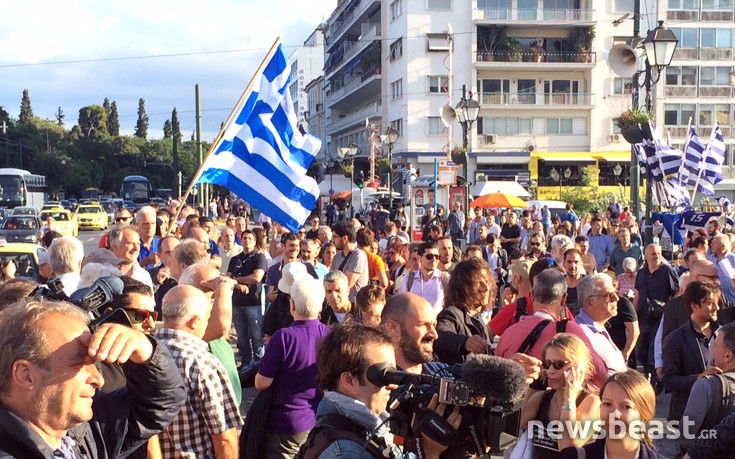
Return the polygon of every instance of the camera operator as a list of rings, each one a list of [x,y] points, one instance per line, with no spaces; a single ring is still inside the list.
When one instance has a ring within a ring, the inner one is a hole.
[[[0,407],[0,458],[18,457],[107,458],[124,457],[148,438],[160,432],[174,419],[187,398],[183,382],[168,351],[140,332],[118,324],[103,324],[93,334],[89,331],[87,314],[72,304],[35,298],[25,303],[18,303],[0,312]],[[122,364],[128,382],[127,388],[106,395],[98,390],[105,382],[94,365],[95,360]]]
[[[395,366],[395,354],[390,338],[380,331],[360,324],[351,323],[338,326],[319,344],[317,352],[317,383],[324,392],[324,396],[317,409],[316,426],[302,448],[302,457],[323,459],[332,458],[353,458],[360,457],[383,458],[385,449],[395,454],[391,457],[403,457],[392,443],[387,424],[388,413],[385,412],[393,385],[379,387],[366,380],[367,369],[372,365],[386,362]],[[426,458],[437,458],[446,448],[421,435]],[[447,419],[455,430],[460,424],[461,417],[455,409]],[[446,407],[433,399],[428,408],[442,415]]]

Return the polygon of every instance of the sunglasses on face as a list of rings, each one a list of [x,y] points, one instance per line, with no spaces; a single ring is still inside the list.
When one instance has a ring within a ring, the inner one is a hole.
[[[125,308],[124,310],[127,315],[130,319],[133,324],[140,323],[147,321],[151,316],[155,322],[158,316],[158,312],[146,310],[147,309],[139,309]]]
[[[601,294],[591,295],[589,296],[591,297],[603,297],[607,299],[609,301],[616,301],[618,300],[618,296],[616,292],[609,292]]]
[[[541,243],[539,242],[532,242],[531,241],[530,246],[535,247],[540,247],[541,245]]]
[[[438,259],[438,254],[428,253],[423,255],[427,260],[432,261],[435,259]]]
[[[553,366],[555,370],[562,370],[566,365],[570,363],[569,361],[561,360],[545,360],[541,363],[544,369],[549,369]]]
[[[132,218],[130,217],[116,217],[115,220],[117,222],[130,220]]]

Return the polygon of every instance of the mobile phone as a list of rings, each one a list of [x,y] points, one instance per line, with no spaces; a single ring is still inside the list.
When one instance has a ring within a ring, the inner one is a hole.
[[[570,369],[564,370],[565,377],[568,381],[571,377],[571,367]]]
[[[132,323],[126,312],[120,308],[113,309],[113,310],[103,314],[99,317],[90,323],[90,327],[94,332],[102,323],[114,323],[123,325],[128,327],[132,327]]]

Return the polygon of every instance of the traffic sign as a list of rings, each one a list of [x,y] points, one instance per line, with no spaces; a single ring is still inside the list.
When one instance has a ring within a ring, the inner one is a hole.
[[[328,192],[331,197],[335,192],[335,190],[333,189],[329,189],[329,191]]]

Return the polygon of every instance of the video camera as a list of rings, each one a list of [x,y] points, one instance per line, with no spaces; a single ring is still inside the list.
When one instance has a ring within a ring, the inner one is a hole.
[[[393,384],[401,386],[393,394],[389,408],[391,433],[406,440],[404,444],[409,448],[418,444],[415,440],[420,432],[439,442],[450,447],[441,457],[454,457],[453,452],[459,457],[469,454],[486,455],[488,445],[492,451],[501,451],[516,442],[520,432],[520,412],[526,387],[524,370],[521,366],[507,359],[485,355],[471,355],[466,363],[441,367],[432,375],[409,373],[397,370],[388,363],[375,364],[367,369],[367,379],[378,387]],[[456,432],[431,416],[426,416],[426,407],[434,394],[438,394],[439,402],[460,407],[461,423]],[[414,415],[418,421],[417,427],[411,426]]]
[[[62,280],[54,279],[37,287],[28,297],[41,297],[45,299],[57,301],[65,301],[74,304],[94,317],[89,326],[93,331],[103,323],[110,322],[131,326],[131,322],[123,310],[115,309],[106,313],[102,312],[101,308],[112,301],[123,293],[124,285],[120,277],[110,276],[98,278],[90,287],[77,290],[69,298],[64,291]]]

